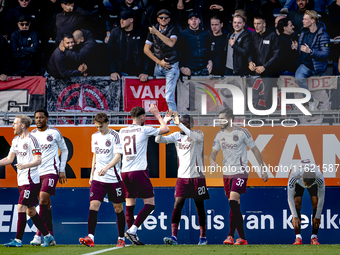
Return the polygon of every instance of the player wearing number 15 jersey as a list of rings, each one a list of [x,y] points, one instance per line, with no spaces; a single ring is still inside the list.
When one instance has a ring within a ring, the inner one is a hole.
[[[108,127],[109,123],[107,114],[103,113],[98,113],[93,120],[98,131],[92,135],[91,142],[91,146],[93,154],[91,174],[90,177],[90,205],[88,221],[88,235],[84,238],[79,238],[80,243],[90,247],[94,247],[94,235],[97,222],[97,214],[105,196],[108,194],[108,198],[113,204],[117,217],[118,234],[119,234],[117,245],[117,247],[125,247],[125,240],[124,236],[125,226],[125,219],[122,202],[125,202],[124,187],[121,177],[121,166],[120,162],[121,156],[121,146],[118,133]]]
[[[44,236],[44,242],[43,247],[48,247],[54,240],[53,236],[47,230],[40,216],[37,214],[35,206],[38,202],[37,198],[39,193],[39,182],[40,184],[38,167],[41,163],[41,148],[38,140],[27,131],[32,122],[31,118],[25,115],[17,115],[13,123],[14,133],[17,136],[13,139],[11,148],[8,156],[0,161],[0,166],[4,166],[12,163],[16,156],[17,160],[17,164],[15,165],[17,169],[17,178],[20,195],[17,208],[18,212],[17,233],[15,239],[8,243],[4,244],[7,247],[22,247],[22,240],[27,221],[26,214],[30,217],[37,228],[41,231]]]
[[[120,139],[123,146],[122,173],[122,177],[125,185],[126,197],[126,220],[129,229],[126,231],[125,235],[130,241],[136,245],[142,245],[136,233],[139,226],[143,223],[146,218],[155,208],[154,195],[153,188],[149,176],[147,166],[147,156],[146,158],[148,139],[149,137],[164,134],[169,132],[169,128],[165,123],[171,119],[172,112],[166,115],[165,119],[163,120],[160,115],[156,105],[150,105],[150,111],[158,120],[160,124],[160,128],[148,127],[144,126],[146,116],[144,107],[134,107],[130,113],[134,124],[120,130]],[[136,201],[136,198],[142,198],[144,202],[144,206],[138,214],[136,220],[134,220],[134,209]]]
[[[233,126],[234,117],[231,109],[223,109],[219,115],[219,119],[226,124],[221,125],[221,130],[216,135],[210,157],[210,163],[212,167],[218,167],[215,161],[218,152],[221,148],[223,155],[223,177],[225,192],[229,200],[230,210],[230,231],[226,239],[223,243],[231,245],[246,245],[247,242],[244,231],[243,220],[242,214],[240,210],[240,197],[242,193],[246,193],[246,187],[248,176],[246,169],[248,161],[247,156],[247,145],[254,154],[258,162],[261,169],[261,177],[264,182],[268,180],[268,175],[264,170],[264,163],[261,154],[248,130],[238,127]],[[234,234],[236,228],[240,237],[234,244]]]
[[[156,143],[173,143],[176,145],[176,149],[179,162],[178,176],[175,188],[175,203],[171,221],[172,236],[163,239],[166,244],[177,245],[177,236],[178,228],[181,217],[181,212],[185,202],[186,198],[193,198],[195,203],[197,212],[200,229],[200,236],[199,245],[203,245],[207,244],[206,233],[206,217],[204,204],[204,200],[209,198],[206,182],[203,169],[203,156],[204,134],[198,130],[190,130],[193,126],[193,118],[188,115],[184,115],[179,121],[178,113],[174,112],[174,122],[181,130],[180,132],[176,132],[164,137],[160,135],[156,137]]]
[[[53,236],[52,212],[51,209],[51,202],[50,197],[55,195],[55,191],[58,179],[61,185],[66,182],[65,168],[68,155],[68,150],[63,137],[59,130],[47,125],[49,115],[45,109],[38,109],[34,115],[37,128],[32,131],[31,134],[38,139],[42,149],[42,162],[38,168],[40,176],[39,210],[39,214],[48,230]],[[30,244],[34,246],[39,246],[41,243],[41,233],[38,229],[37,232]],[[59,160],[59,148],[61,152],[60,156],[62,160]],[[49,245],[56,245],[55,241]]]

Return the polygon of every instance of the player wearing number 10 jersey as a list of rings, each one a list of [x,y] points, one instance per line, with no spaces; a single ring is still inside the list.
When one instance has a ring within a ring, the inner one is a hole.
[[[118,234],[119,234],[117,245],[117,247],[125,247],[125,240],[124,236],[125,226],[125,219],[122,202],[125,202],[124,189],[120,173],[121,146],[118,133],[108,127],[109,123],[107,114],[103,113],[98,113],[93,120],[98,131],[92,135],[91,142],[91,146],[93,154],[91,174],[90,177],[90,207],[88,221],[88,235],[84,238],[79,238],[80,243],[90,247],[94,247],[94,235],[97,222],[97,214],[106,194],[108,194],[108,198],[113,204],[117,217]]]
[[[61,185],[66,182],[65,168],[68,155],[68,150],[63,137],[59,130],[47,125],[49,113],[44,109],[38,109],[34,115],[37,128],[32,131],[31,134],[38,139],[42,149],[42,162],[38,167],[40,178],[39,208],[39,214],[48,230],[53,236],[52,212],[51,209],[51,202],[50,197],[55,195],[55,192],[58,179]],[[37,246],[41,244],[41,233],[38,229],[37,232],[30,244],[34,246]],[[61,152],[61,160],[59,160],[59,148]],[[49,245],[56,245],[55,241]]]
[[[219,119],[225,123],[221,127],[222,130],[217,133],[215,138],[210,156],[210,163],[212,167],[218,167],[215,161],[218,152],[221,148],[223,155],[223,176],[225,192],[229,200],[230,208],[230,231],[227,238],[223,243],[230,245],[246,245],[247,242],[244,231],[243,220],[242,214],[240,210],[240,197],[242,193],[246,193],[246,187],[248,176],[246,169],[248,161],[247,156],[247,146],[252,150],[262,170],[261,176],[263,181],[267,181],[268,175],[264,170],[264,163],[261,154],[248,130],[238,127],[236,127],[232,124],[234,120],[233,112],[229,109],[225,109],[220,112]],[[234,234],[236,228],[237,229],[240,237],[234,244]]]
[[[160,135],[156,137],[156,143],[173,143],[176,145],[176,149],[179,162],[178,176],[175,188],[175,203],[171,221],[172,236],[163,239],[166,244],[177,245],[177,236],[178,228],[181,217],[181,212],[185,202],[186,198],[193,198],[195,203],[196,209],[198,214],[198,218],[200,229],[200,234],[199,245],[207,245],[206,232],[206,217],[204,204],[204,200],[209,199],[208,191],[206,186],[206,182],[203,170],[203,156],[204,134],[198,130],[191,130],[194,122],[192,117],[188,115],[183,115],[180,121],[176,111],[174,114],[174,122],[181,130],[180,132],[176,132],[164,137]]]
[[[134,245],[142,245],[136,233],[139,226],[143,223],[146,218],[155,208],[154,195],[153,188],[149,176],[147,168],[147,159],[146,155],[147,151],[148,139],[151,136],[155,136],[168,133],[169,129],[166,123],[171,117],[168,116],[163,120],[160,115],[156,105],[150,105],[150,111],[158,120],[160,124],[160,128],[148,127],[144,126],[146,116],[144,107],[134,107],[130,113],[134,124],[120,130],[120,139],[123,146],[122,173],[122,177],[125,185],[126,197],[126,220],[129,229],[126,231],[125,235]],[[136,198],[142,198],[144,202],[144,206],[138,214],[136,220],[134,220],[134,211],[136,200]],[[173,114],[171,110],[170,116]]]

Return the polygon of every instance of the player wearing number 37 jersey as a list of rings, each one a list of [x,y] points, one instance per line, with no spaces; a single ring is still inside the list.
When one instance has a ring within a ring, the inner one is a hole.
[[[268,175],[264,170],[264,163],[261,154],[248,130],[238,127],[236,127],[232,124],[234,120],[233,112],[229,109],[225,109],[220,112],[219,117],[222,123],[221,130],[216,135],[210,157],[210,163],[212,167],[217,167],[216,161],[216,157],[219,150],[222,150],[223,156],[223,177],[225,192],[229,200],[230,210],[230,231],[226,239],[223,243],[230,245],[244,245],[248,244],[244,233],[243,218],[240,209],[240,197],[242,193],[246,193],[246,188],[248,176],[246,169],[248,161],[247,156],[247,145],[253,153],[262,171],[261,176],[264,182],[268,180]],[[234,244],[234,234],[236,228],[240,237]]]
[[[171,119],[172,112],[167,114],[164,120],[160,116],[158,109],[156,105],[150,105],[150,111],[158,120],[160,124],[160,128],[148,127],[144,126],[146,116],[144,107],[134,107],[130,113],[134,124],[120,130],[120,139],[123,146],[122,151],[123,156],[122,163],[122,178],[125,184],[126,200],[126,220],[129,229],[126,231],[125,235],[134,245],[142,245],[136,233],[139,226],[143,223],[146,218],[155,208],[154,195],[153,188],[149,176],[147,166],[147,152],[148,138],[151,136],[156,136],[170,132],[166,122]],[[134,211],[136,200],[136,198],[142,198],[144,202],[144,206],[138,214],[136,220],[134,220]]]

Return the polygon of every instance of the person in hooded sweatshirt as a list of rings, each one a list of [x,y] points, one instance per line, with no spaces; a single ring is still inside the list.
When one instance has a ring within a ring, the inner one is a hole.
[[[39,41],[37,32],[30,29],[31,23],[31,18],[27,15],[21,15],[18,20],[18,30],[12,33],[10,41],[11,41],[11,47],[13,66],[13,75],[18,76],[33,76],[38,74],[38,64],[39,58],[38,47]]]

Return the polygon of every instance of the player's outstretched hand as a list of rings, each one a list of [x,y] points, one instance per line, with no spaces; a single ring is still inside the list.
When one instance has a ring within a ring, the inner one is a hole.
[[[159,114],[159,111],[157,105],[153,104],[150,105],[150,110],[149,110],[156,118]]]
[[[173,120],[175,124],[175,125],[179,125],[180,123],[180,121],[179,116],[177,111],[174,112],[174,116]]]
[[[164,120],[165,123],[169,122],[172,118],[173,111],[170,109],[170,111],[167,111],[163,120]]]
[[[292,222],[292,224],[294,228],[295,229],[299,228],[300,224],[301,224],[299,218],[297,217],[293,217]]]
[[[59,172],[59,176],[58,179],[60,184],[68,183],[67,182],[67,180],[65,172]]]

